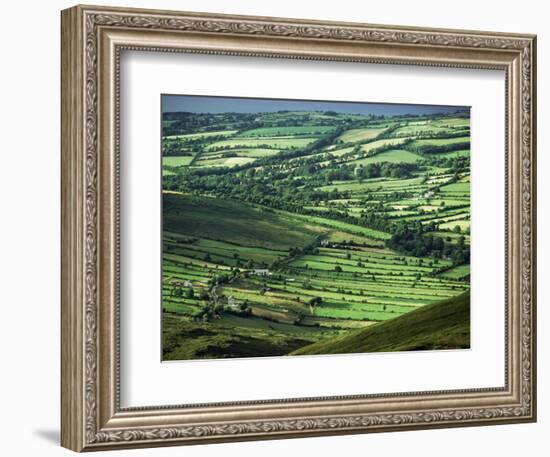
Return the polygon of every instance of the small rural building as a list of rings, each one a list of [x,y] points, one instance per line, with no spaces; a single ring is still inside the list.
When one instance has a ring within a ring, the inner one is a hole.
[[[258,276],[270,276],[273,274],[268,270],[270,269],[253,269],[252,268],[251,273]]]

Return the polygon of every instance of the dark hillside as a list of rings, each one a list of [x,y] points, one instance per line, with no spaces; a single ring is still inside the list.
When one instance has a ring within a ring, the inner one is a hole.
[[[456,297],[437,303],[425,306],[388,321],[382,322],[339,338],[327,341],[323,341],[306,346],[290,353],[294,355],[333,354],[424,350],[470,348],[470,304],[469,291]]]

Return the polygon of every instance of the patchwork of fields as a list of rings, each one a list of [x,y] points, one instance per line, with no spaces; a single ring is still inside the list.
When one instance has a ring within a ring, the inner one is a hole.
[[[470,173],[469,164],[469,116],[465,111],[444,115],[377,117],[329,112],[289,111],[250,114],[184,115],[163,119],[163,358],[174,360],[207,358],[275,356],[307,352],[307,348],[392,319],[428,305],[446,301],[469,292]]]

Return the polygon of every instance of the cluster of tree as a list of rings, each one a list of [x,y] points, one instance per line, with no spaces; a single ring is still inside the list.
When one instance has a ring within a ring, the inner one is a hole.
[[[404,119],[416,119],[420,118],[425,119],[439,119],[448,117],[451,118],[469,118],[469,112],[464,109],[459,108],[452,112],[446,112],[426,114],[398,114],[393,116],[393,118]]]
[[[220,130],[243,130],[256,128],[262,125],[256,122],[257,113],[202,113],[180,112],[165,112],[162,117],[162,132],[163,136],[176,135],[206,132]]]
[[[470,169],[470,157],[437,157],[437,155],[433,155],[423,161],[423,163],[432,166],[443,168],[449,168],[451,172],[456,174],[463,172],[468,172]]]
[[[363,152],[360,144],[350,143],[346,143],[341,147],[349,147],[353,146],[352,151],[342,155],[336,160],[336,163],[341,162],[345,162],[351,159],[357,159],[367,157],[371,157],[386,151],[391,150],[396,148],[396,145],[391,143],[387,143],[377,147],[369,149],[367,152]],[[399,147],[403,148],[413,140],[408,139],[400,143]],[[374,141],[373,139],[368,141]],[[376,138],[378,139],[380,135]]]
[[[320,154],[315,153],[320,151],[325,147],[331,144],[344,130],[339,128],[334,131],[324,136],[302,148],[295,148],[282,151],[275,156],[259,158],[253,162],[232,167],[214,167],[202,168],[194,170],[185,170],[180,178],[167,176],[163,183],[167,189],[175,190],[178,182],[183,182],[191,175],[195,177],[208,176],[217,176],[230,175],[234,176],[238,173],[245,171],[250,171],[253,177],[257,172],[257,168],[261,167],[267,170],[268,174],[273,178],[272,174],[279,169],[284,170],[284,165],[288,160],[299,158],[303,156],[315,155],[311,158],[304,160],[311,160],[311,164],[316,163],[319,159]],[[273,145],[259,145],[256,147],[273,147]],[[318,168],[312,167],[309,172],[314,173]],[[300,165],[299,161],[298,163],[293,165]]]
[[[324,152],[323,148],[334,143],[344,129],[341,126],[303,148],[281,152],[275,156],[260,158],[252,164],[246,164],[236,167],[185,169],[180,175],[164,176],[163,181],[166,189],[217,196],[262,205],[265,209],[280,209],[307,215],[319,215],[315,208],[321,202],[349,198],[352,193],[335,189],[328,191],[318,188],[335,181],[384,177],[406,178],[421,171],[426,165],[441,166],[452,170],[456,182],[460,173],[469,169],[469,157],[438,158],[436,154],[429,154],[429,149],[422,149],[425,159],[415,163],[398,163],[380,162],[359,166],[341,163]],[[469,262],[469,250],[463,243],[453,244],[431,234],[438,228],[435,223],[412,225],[404,225],[384,212],[384,201],[378,201],[359,214],[349,214],[345,207],[332,206],[322,215],[328,218],[395,234],[387,243],[390,248],[407,255],[452,259],[455,264]],[[453,145],[437,146],[439,152],[448,147],[460,149],[468,148],[469,144],[458,143]],[[384,195],[388,199],[406,198],[412,195],[403,192]],[[395,146],[386,145],[368,152],[369,156],[378,154]],[[315,247],[311,246],[301,249],[295,248],[289,255],[300,255]],[[351,154],[361,154],[360,148],[356,147]],[[229,278],[217,278],[217,284],[222,283]],[[368,192],[363,198],[368,201]]]
[[[189,146],[187,142],[180,138],[163,138],[162,143],[162,152],[163,156],[185,156],[190,155],[194,152],[193,148]]]
[[[177,284],[177,285],[173,286],[171,293],[173,296],[181,298],[181,297],[185,296],[186,298],[193,299],[195,294],[194,293],[194,289],[192,288],[183,288],[181,285]]]
[[[316,186],[324,184],[322,177],[322,171],[306,181],[294,180],[284,173],[277,174],[267,169],[257,170],[253,173],[210,175],[203,176],[200,169],[177,177],[169,176],[165,177],[165,186],[169,189],[200,194],[214,195],[261,205],[265,207],[284,210],[304,214],[317,215],[316,210],[304,208],[304,206],[316,206],[322,201],[333,200],[351,197],[350,191],[339,191],[335,189],[328,191],[318,190]],[[324,216],[340,221],[385,231],[392,231],[392,220],[384,214],[377,214],[375,207],[371,212],[364,213],[360,217],[346,214],[335,208],[324,213]],[[415,168],[416,164],[394,164],[385,163],[366,167],[367,175],[372,172],[374,176],[379,173],[383,176],[405,176]],[[352,173],[347,169],[344,173]],[[403,193],[402,198],[408,195]]]
[[[365,122],[349,115],[332,111],[326,111],[291,113],[285,110],[271,113],[202,113],[180,112],[169,112],[163,113],[163,136],[205,132],[220,130],[249,130],[264,127],[290,127],[298,125],[307,126],[337,126],[349,128],[361,127]],[[366,117],[368,121],[374,122],[384,120],[384,116],[371,115]],[[320,116],[314,114],[320,114],[325,116]]]
[[[303,255],[308,254],[317,254],[319,251],[317,247],[319,242],[319,238],[318,237],[315,241],[303,247],[291,247],[289,250],[289,257],[294,257]]]
[[[338,127],[338,128],[331,132],[325,135],[314,142],[313,142],[301,149],[301,155],[307,155],[312,154],[321,150],[325,147],[331,145],[337,137],[341,135],[344,130],[342,127]]]
[[[416,163],[402,163],[378,162],[360,166],[356,171],[356,177],[359,179],[367,179],[380,177],[403,178],[407,178],[420,169],[420,165]]]
[[[233,269],[228,273],[218,273],[213,276],[209,279],[207,283],[209,290],[211,290],[215,287],[219,285],[223,285],[231,282],[234,278],[240,274],[240,270],[238,269]]]
[[[428,232],[422,224],[418,223],[413,225],[401,224],[396,225],[393,233],[390,239],[385,243],[389,248],[405,254],[420,257],[425,257],[429,256],[436,259],[445,258],[450,259],[454,265],[458,265],[470,262],[470,252],[469,248],[464,241],[464,237],[460,237],[457,244],[446,243],[443,239]]]
[[[311,175],[306,182],[313,186],[320,186],[329,184],[335,181],[343,181],[381,177],[404,178],[409,177],[415,172],[421,170],[421,165],[417,163],[393,163],[381,161],[365,165],[359,165],[343,163],[339,165],[331,162],[329,165],[321,165],[314,162],[309,164],[305,163],[301,166],[296,167],[297,173],[301,175]],[[302,185],[306,183],[301,181]]]
[[[224,306],[221,304],[207,303],[199,309],[193,313],[191,317],[193,321],[200,322],[200,321],[204,322],[208,322],[214,318],[220,318],[224,311]]]
[[[322,111],[292,112],[285,110],[272,113],[265,113],[257,117],[255,121],[262,123],[264,127],[284,127],[300,125],[303,126],[313,126],[326,125],[330,126],[339,125],[347,125],[356,123],[353,118],[348,115],[331,111]],[[325,114],[328,112],[333,114]]]
[[[355,179],[355,168],[351,165],[342,165],[337,167],[329,169],[323,172],[324,180],[326,183],[330,183],[334,181],[345,181]]]
[[[317,296],[311,298],[308,303],[313,308],[321,305],[322,303],[322,298]]]
[[[221,154],[221,157],[224,158],[236,157],[239,155],[235,152],[231,151],[226,151]]]
[[[436,139],[457,138],[467,136],[470,134],[470,128],[466,126],[450,126],[445,128],[445,130],[437,131],[433,131],[419,130],[415,132],[402,132],[394,136],[398,138],[401,137],[405,137],[414,136],[416,140],[425,139]]]
[[[167,137],[163,137],[162,142],[162,153],[166,156],[181,156],[190,155],[203,151],[205,147],[215,142],[226,139],[226,135],[210,135],[191,138],[183,138],[178,136],[171,138]],[[210,150],[214,152],[221,150],[231,149],[227,146],[212,148]],[[242,146],[237,145],[232,148],[241,150]],[[274,147],[271,145],[262,145],[259,147]]]
[[[298,136],[301,138],[309,138],[321,136],[327,133],[330,129],[319,128],[327,126],[319,124],[309,126],[300,124],[299,127],[310,127],[299,131],[288,131],[288,128],[296,127],[296,124],[290,124],[288,125],[282,125],[280,130],[270,130],[262,132],[256,131],[247,135],[241,134],[237,138],[252,139],[270,138],[280,136]]]
[[[236,142],[232,145],[228,145],[211,147],[207,150],[210,152],[215,152],[228,150],[233,149],[238,150],[243,149],[243,145]],[[254,147],[265,149],[278,149],[278,147],[272,143],[267,142],[260,144],[255,144]],[[294,146],[289,148],[291,150],[300,149]],[[228,138],[222,137],[223,140]],[[243,142],[247,141],[245,139]],[[255,138],[258,139],[260,138]]]
[[[225,306],[224,308],[224,312],[242,317],[248,317],[252,315],[252,309],[249,305],[248,300],[244,300],[246,301],[241,302],[236,306]]]
[[[470,140],[453,143],[436,145],[437,144],[424,144],[412,143],[408,145],[407,149],[413,152],[421,154],[433,154],[445,152],[450,152],[460,150],[465,150],[470,149]]]

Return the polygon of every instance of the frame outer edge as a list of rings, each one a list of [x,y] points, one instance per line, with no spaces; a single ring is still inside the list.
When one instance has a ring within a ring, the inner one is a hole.
[[[84,149],[84,130],[83,63],[81,7],[75,7],[61,11],[61,261],[61,433],[60,438],[61,446],[78,452],[85,448],[85,421],[84,340],[84,301],[83,297],[84,271],[83,243],[84,221],[83,213]]]
[[[535,35],[530,38],[530,82],[531,86],[530,101],[530,113],[531,117],[530,132],[531,188],[530,187],[531,203],[531,247],[530,251],[531,259],[531,338],[530,344],[531,352],[531,416],[532,422],[537,422],[538,406],[537,408],[538,385],[537,348],[537,286],[537,223],[537,53],[538,37]]]
[[[180,29],[223,33],[227,35],[256,35],[255,27],[273,26],[266,35],[316,39],[369,41],[363,35],[372,27],[389,30],[383,34],[391,41],[405,41],[416,46],[487,48],[525,53],[520,71],[525,83],[521,104],[526,120],[523,126],[523,189],[519,191],[524,203],[519,207],[531,231],[524,232],[523,259],[528,271],[521,270],[528,285],[523,292],[528,294],[523,326],[531,331],[521,334],[524,346],[523,359],[523,379],[527,384],[519,410],[497,408],[490,422],[485,409],[471,410],[472,418],[460,417],[454,422],[448,411],[441,411],[441,420],[431,414],[426,421],[409,420],[409,416],[404,414],[402,422],[392,422],[392,417],[382,418],[380,424],[368,422],[371,432],[404,429],[431,428],[532,421],[536,419],[536,333],[535,329],[536,271],[536,201],[535,152],[536,36],[496,34],[484,32],[463,31],[477,35],[461,37],[462,31],[450,31],[448,36],[439,37],[436,30],[416,33],[412,27],[394,27],[362,24],[347,37],[334,36],[331,27],[350,25],[296,19],[298,27],[289,19],[246,17],[247,24],[231,22],[238,16],[215,15],[199,13],[163,12],[162,26],[147,21],[155,11],[121,8],[78,6],[62,12],[62,190],[62,446],[77,451],[257,439],[268,439],[364,432],[366,425],[354,425],[362,417],[345,417],[349,424],[336,418],[318,426],[311,419],[227,425],[212,424],[181,428],[98,430],[98,394],[96,313],[99,307],[97,292],[97,218],[98,204],[96,138],[87,130],[90,125],[96,135],[97,94],[93,31],[96,25],[150,29],[179,29],[178,17],[197,23],[188,27],[183,21]],[[98,25],[91,20],[89,31],[86,13],[97,14],[103,19]],[[118,22],[115,12],[132,14],[124,24]],[[214,30],[208,26],[216,19]],[[385,41],[376,35],[375,41]],[[89,65],[93,73],[87,75]]]

